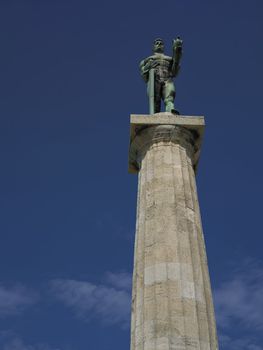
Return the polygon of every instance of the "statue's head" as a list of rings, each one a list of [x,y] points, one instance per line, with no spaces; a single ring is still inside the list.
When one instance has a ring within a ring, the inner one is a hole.
[[[164,43],[162,39],[158,38],[154,40],[153,48],[153,52],[156,53],[163,53],[164,51]]]

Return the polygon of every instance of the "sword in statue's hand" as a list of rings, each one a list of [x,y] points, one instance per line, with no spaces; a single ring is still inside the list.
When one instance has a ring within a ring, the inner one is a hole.
[[[155,106],[154,108],[155,102],[155,92],[154,88],[155,82],[155,72],[154,68],[159,64],[157,62],[151,61],[150,63],[149,78],[148,82],[149,86],[148,85],[149,107],[149,114],[151,115],[155,113]]]
[[[149,104],[149,113],[150,115],[154,114],[154,68],[151,68],[149,72]]]

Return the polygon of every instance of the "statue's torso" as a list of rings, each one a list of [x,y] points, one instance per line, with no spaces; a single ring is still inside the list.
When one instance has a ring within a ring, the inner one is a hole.
[[[160,81],[165,81],[170,78],[171,78],[171,71],[172,61],[172,57],[167,56],[163,54],[155,54],[153,55],[148,57],[144,60],[145,64],[150,60],[153,60],[157,64],[155,68],[154,67],[155,75],[155,79],[159,80]]]

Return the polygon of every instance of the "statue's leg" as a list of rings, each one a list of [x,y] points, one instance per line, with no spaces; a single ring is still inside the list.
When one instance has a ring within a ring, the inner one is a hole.
[[[165,83],[163,91],[163,97],[165,105],[165,111],[177,114],[179,113],[175,110],[174,104],[175,94],[175,87],[173,81],[169,79]]]

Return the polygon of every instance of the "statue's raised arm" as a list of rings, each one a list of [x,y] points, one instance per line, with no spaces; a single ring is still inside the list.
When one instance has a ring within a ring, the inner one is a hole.
[[[182,54],[182,41],[178,36],[177,39],[173,40],[173,53],[172,57],[168,56],[164,54],[164,44],[163,40],[159,38],[154,41],[153,50],[153,54],[140,62],[140,72],[143,79],[147,84],[147,91],[149,98],[150,115],[161,111],[161,102],[163,99],[165,106],[165,111],[176,114],[180,113],[174,109],[175,89],[173,79],[178,74],[180,67],[180,61]]]
[[[183,41],[179,38],[181,37],[177,37],[177,38],[173,40],[173,59],[172,68],[172,72],[171,72],[173,77],[176,77],[179,72],[180,68],[180,62],[182,55],[182,49]]]

